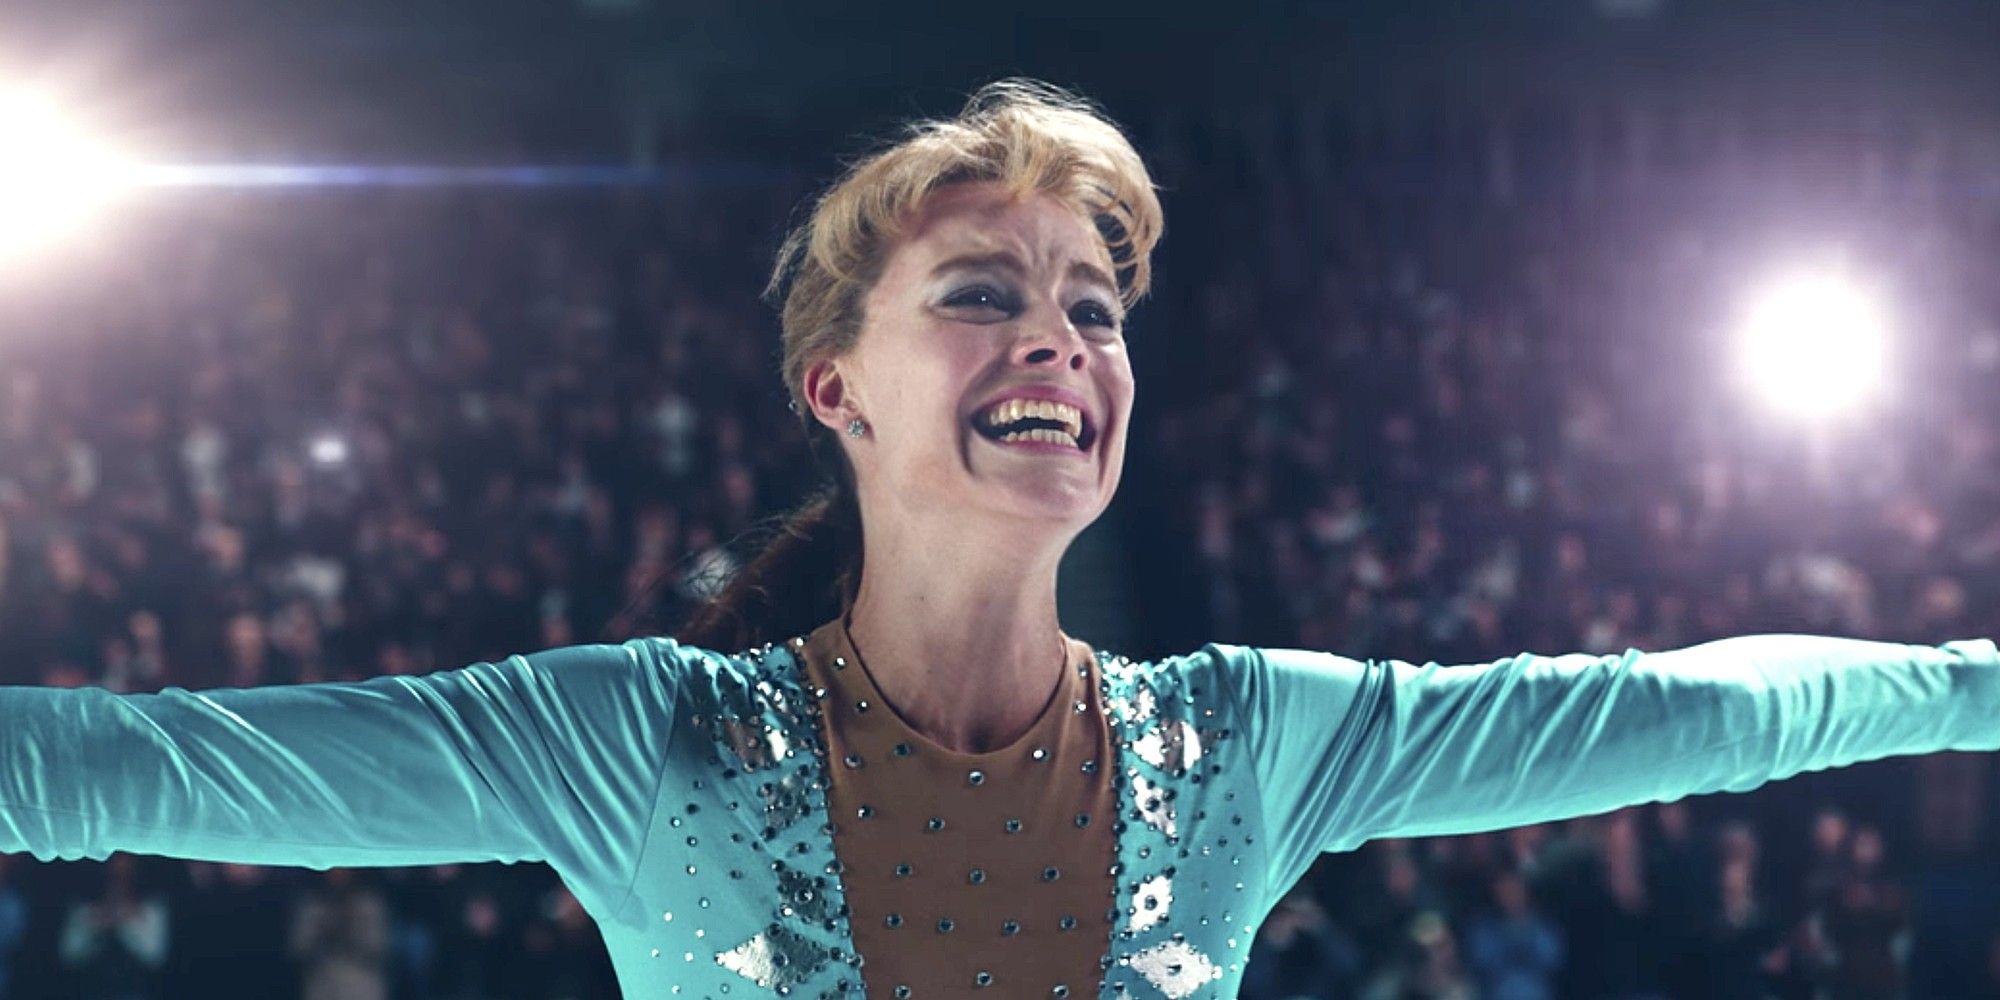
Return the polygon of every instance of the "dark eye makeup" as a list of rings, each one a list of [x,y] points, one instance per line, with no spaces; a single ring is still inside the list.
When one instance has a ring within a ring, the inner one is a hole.
[[[1010,313],[1017,311],[1020,305],[1012,296],[986,285],[973,285],[956,291],[944,300],[944,305],[983,308],[995,308]],[[1113,329],[1119,325],[1116,316],[1105,306],[1093,299],[1084,299],[1077,304],[1078,309],[1088,308],[1091,316],[1086,322]]]

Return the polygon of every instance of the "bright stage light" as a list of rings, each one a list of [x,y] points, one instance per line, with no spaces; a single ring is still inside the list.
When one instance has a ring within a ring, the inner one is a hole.
[[[1860,288],[1834,275],[1815,275],[1794,278],[1774,286],[1753,304],[1742,327],[1739,358],[1740,374],[1751,392],[1773,408],[1802,418],[1823,419],[1858,410],[1878,396],[1884,384],[1888,350],[1888,332],[1878,304]]]
[[[0,261],[45,246],[74,231],[131,186],[134,166],[124,157],[66,116],[49,99],[28,93],[0,93]]]
[[[314,438],[309,445],[309,454],[314,461],[322,465],[338,465],[347,459],[349,452],[346,440],[337,434],[325,433]]]

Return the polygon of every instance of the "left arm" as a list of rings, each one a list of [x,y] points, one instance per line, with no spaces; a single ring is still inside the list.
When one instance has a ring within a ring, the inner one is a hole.
[[[1727,638],[1672,651],[1548,656],[1526,653],[1483,664],[1459,666],[1353,659],[1323,652],[1210,644],[1223,663],[1221,682],[1234,693],[1261,793],[1274,870],[1289,885],[1321,851],[1351,850],[1370,839],[1472,833],[1596,814],[1627,806],[1719,791],[1745,791],[1795,774],[1901,754],[2000,748],[2000,651],[1989,638],[1929,646],[1796,634],[1766,634]]]

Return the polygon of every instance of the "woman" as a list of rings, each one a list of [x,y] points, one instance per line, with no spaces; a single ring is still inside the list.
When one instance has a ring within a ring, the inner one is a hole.
[[[0,849],[53,858],[102,857],[113,850],[313,868],[533,859],[551,863],[599,926],[627,996],[1103,997],[1233,997],[1258,924],[1318,855],[1382,837],[1485,831],[1725,789],[1893,754],[1994,747],[2000,652],[1987,638],[1927,646],[1790,635],[1737,637],[1673,652],[1514,657],[1456,668],[1217,644],[1154,662],[1130,662],[1064,634],[1056,617],[1055,575],[1062,550],[1108,504],[1119,480],[1134,390],[1123,319],[1146,289],[1161,214],[1142,161],[1116,128],[1083,101],[1030,81],[1003,81],[981,90],[955,120],[927,124],[847,171],[782,250],[772,289],[783,291],[784,377],[809,434],[832,447],[833,483],[678,636],[565,646],[424,676],[206,692],[0,689]]]

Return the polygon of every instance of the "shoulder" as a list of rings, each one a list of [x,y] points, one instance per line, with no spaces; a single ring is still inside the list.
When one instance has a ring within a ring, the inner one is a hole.
[[[1118,716],[1135,721],[1149,721],[1160,708],[1178,716],[1181,706],[1194,710],[1187,714],[1205,724],[1223,714],[1234,714],[1240,683],[1242,648],[1212,642],[1192,651],[1148,660],[1136,660],[1116,653],[1098,652],[1103,692],[1108,707]]]
[[[1329,697],[1348,698],[1363,691],[1377,675],[1373,663],[1327,652],[1210,642],[1191,652],[1125,667],[1124,689],[1131,698],[1146,698],[1170,694],[1177,700],[1200,705],[1203,715],[1226,713],[1246,722],[1265,717],[1327,711]],[[1113,679],[1107,687],[1119,691],[1120,683]],[[1107,678],[1117,678],[1118,671],[1107,671]]]
[[[654,636],[628,641],[625,645],[674,691],[677,698],[699,717],[706,715],[762,718],[769,723],[780,718],[798,723],[809,702],[802,662],[790,644],[768,644],[735,651],[724,651],[688,644],[669,636]]]
[[[670,703],[686,692],[744,687],[754,683],[765,662],[756,650],[730,654],[682,643],[669,635],[633,637],[619,642],[595,642],[556,646],[469,666],[455,675],[477,692],[496,693],[511,692],[523,698],[615,699],[636,696]]]
[[[697,671],[714,669],[724,662],[736,659],[740,656],[682,642],[671,635],[650,635],[628,639],[611,647],[621,650],[637,663],[657,669],[679,672]]]
[[[1108,684],[1113,687],[1151,688],[1156,691],[1168,688],[1191,697],[1201,697],[1213,689],[1230,684],[1243,673],[1251,656],[1259,651],[1255,648],[1210,642],[1192,651],[1146,660],[1136,660],[1113,653],[1101,653],[1099,658]]]
[[[738,651],[723,651],[685,643],[668,634],[634,638],[602,648],[619,651],[635,667],[662,675],[679,687],[739,687],[753,685],[774,675],[786,656],[785,649],[768,644]]]

